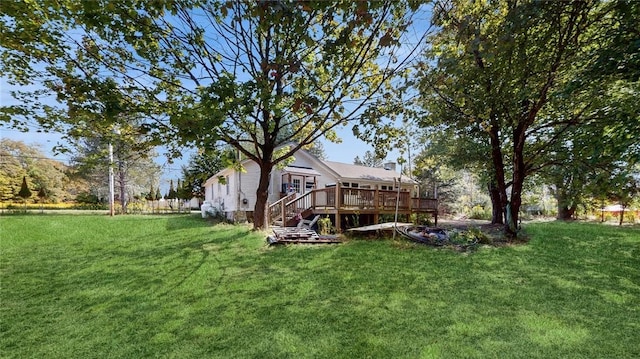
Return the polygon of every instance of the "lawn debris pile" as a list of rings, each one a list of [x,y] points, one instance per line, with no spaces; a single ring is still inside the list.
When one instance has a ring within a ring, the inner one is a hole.
[[[461,231],[454,229],[450,231],[440,228],[436,228],[425,226],[415,226],[406,226],[396,227],[397,233],[415,242],[433,246],[452,246],[459,250],[465,250],[475,246],[478,244],[479,240],[477,231],[469,230],[465,231]]]
[[[341,243],[337,236],[321,235],[311,229],[295,227],[274,227],[273,230],[274,234],[267,237],[267,242],[269,245],[282,244],[307,243],[311,244],[330,243]]]

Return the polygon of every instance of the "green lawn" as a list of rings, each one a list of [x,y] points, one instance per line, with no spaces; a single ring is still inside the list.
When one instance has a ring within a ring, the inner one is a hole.
[[[529,244],[496,248],[484,247],[468,254],[418,245],[401,240],[352,240],[339,245],[267,247],[264,235],[239,226],[214,225],[196,216],[141,216],[28,215],[0,217],[0,357],[11,358],[405,358],[640,358],[640,229],[583,223],[543,223],[526,225]]]

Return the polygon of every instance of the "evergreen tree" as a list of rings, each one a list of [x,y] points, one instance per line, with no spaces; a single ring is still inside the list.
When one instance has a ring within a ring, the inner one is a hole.
[[[151,184],[150,189],[146,196],[145,195],[145,199],[149,201],[153,201],[154,200],[154,196],[155,192],[153,186],[153,184]]]
[[[157,201],[158,201],[158,212],[160,208],[160,206],[159,201],[162,197],[159,186],[158,188],[157,186],[156,191],[154,196],[154,200]]]
[[[383,159],[379,157],[377,157],[375,153],[370,151],[366,151],[362,159],[358,156],[355,157],[353,162],[355,165],[359,165],[368,167],[381,168],[383,167]]]
[[[45,187],[41,187],[38,192],[37,195],[40,199],[41,200],[42,200],[46,199],[47,195],[47,191],[43,188]]]
[[[18,192],[19,197],[23,198],[24,204],[25,210],[26,208],[26,200],[32,196],[32,193],[28,187],[26,179],[26,176],[23,176],[23,179],[20,191]]]
[[[166,198],[168,199],[172,199],[176,198],[176,192],[174,188],[173,181],[174,180],[170,180],[170,186],[168,194]]]
[[[165,197],[169,202],[169,205],[172,210],[173,208],[173,200],[177,198],[176,193],[173,182],[173,180],[170,180],[170,186],[169,191]]]
[[[153,213],[153,202],[155,197],[155,193],[153,185],[153,183],[151,183],[149,191],[145,197],[146,200],[151,202],[151,209]]]

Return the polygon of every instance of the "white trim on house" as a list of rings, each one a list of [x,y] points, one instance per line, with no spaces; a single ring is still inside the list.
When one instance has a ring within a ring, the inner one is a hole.
[[[321,176],[321,173],[311,168],[289,166],[288,166],[281,171],[284,172],[294,174],[309,176]]]

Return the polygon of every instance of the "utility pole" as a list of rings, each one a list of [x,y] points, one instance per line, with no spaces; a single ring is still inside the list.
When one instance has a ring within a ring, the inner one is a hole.
[[[395,212],[394,223],[393,240],[395,240],[396,233],[397,229],[398,215],[399,205],[400,195],[401,189],[402,165],[400,165],[400,177],[398,177],[398,188],[396,200]]]
[[[112,143],[110,140],[108,145],[109,157],[109,196],[110,216],[114,216],[114,184],[113,153],[113,148]]]
[[[113,148],[112,143],[113,139],[113,135],[109,142],[108,146],[109,158],[109,194],[110,216],[114,216],[114,206],[115,202],[114,197],[114,169]],[[113,127],[113,134],[120,135],[120,131],[117,127]]]

